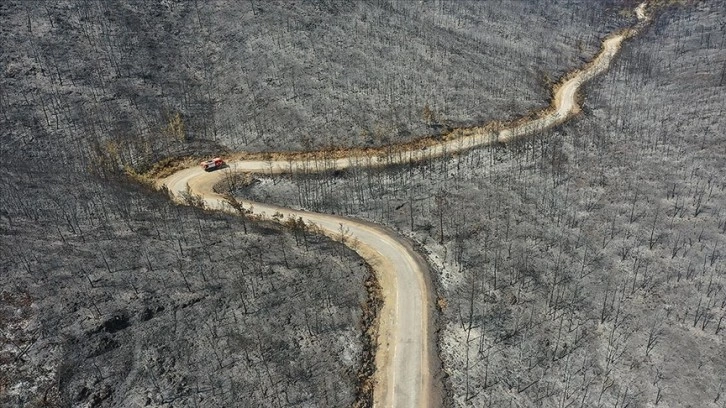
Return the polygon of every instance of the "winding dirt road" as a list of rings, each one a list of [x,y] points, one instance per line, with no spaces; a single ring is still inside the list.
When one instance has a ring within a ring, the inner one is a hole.
[[[440,378],[434,374],[442,369],[436,352],[432,317],[435,312],[429,273],[426,262],[414,251],[410,243],[386,228],[362,221],[332,215],[293,210],[268,204],[239,201],[254,215],[264,219],[276,219],[280,220],[301,219],[332,239],[341,240],[354,250],[373,267],[382,290],[384,302],[379,315],[378,342],[376,352],[376,372],[374,392],[375,406],[390,407],[441,406]],[[176,197],[182,197],[189,192],[200,197],[206,208],[237,214],[236,210],[223,196],[214,192],[214,186],[225,178],[225,171],[205,172],[200,168],[194,167],[176,173],[160,182]],[[232,171],[239,172],[239,166],[250,172],[270,172],[266,162],[255,168],[254,163],[231,163]]]
[[[408,407],[441,406],[443,399],[441,363],[437,354],[433,320],[435,313],[431,278],[426,262],[414,251],[410,242],[386,228],[362,221],[332,215],[293,210],[269,204],[240,200],[241,204],[253,215],[268,220],[300,219],[323,234],[343,242],[354,250],[373,267],[382,288],[383,305],[379,317],[373,404],[380,407]],[[561,123],[579,112],[577,93],[584,83],[608,69],[624,40],[638,33],[641,25],[647,21],[646,6],[644,2],[635,11],[640,23],[634,27],[614,34],[604,40],[600,52],[593,61],[583,68],[572,73],[555,90],[552,106],[536,114],[535,118],[497,128],[491,125],[456,130],[441,142],[403,144],[387,151],[364,151],[348,156],[332,156],[325,152],[277,154],[271,160],[239,159],[230,161],[227,169],[209,173],[196,166],[182,170],[157,182],[158,187],[164,186],[181,203],[186,193],[201,197],[206,208],[233,213],[238,213],[227,200],[213,189],[230,173],[250,173],[273,174],[300,172],[306,173],[345,169],[353,166],[373,167],[412,162],[438,157],[496,143],[505,143]]]

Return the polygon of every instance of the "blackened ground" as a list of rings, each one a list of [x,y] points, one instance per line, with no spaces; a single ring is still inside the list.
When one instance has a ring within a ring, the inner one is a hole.
[[[364,282],[370,274],[355,253],[318,236],[286,233],[275,226],[245,223],[239,218],[207,213],[199,209],[173,206],[166,197],[120,179],[102,181],[62,169],[31,166],[3,169],[1,226],[2,304],[0,311],[0,406],[71,406],[239,406],[241,400],[250,406],[288,405],[299,406],[351,406],[355,400],[363,356],[362,307],[367,298]]]

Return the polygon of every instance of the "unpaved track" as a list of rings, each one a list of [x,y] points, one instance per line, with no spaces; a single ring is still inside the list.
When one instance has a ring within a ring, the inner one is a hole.
[[[388,229],[366,222],[332,215],[298,211],[273,205],[240,200],[241,204],[254,216],[269,220],[302,219],[306,224],[335,239],[342,240],[373,266],[382,289],[383,305],[379,317],[374,394],[374,405],[381,407],[408,407],[441,406],[443,397],[441,365],[436,350],[433,324],[434,308],[434,296],[427,264],[412,248],[409,242]],[[180,200],[188,192],[201,197],[206,208],[233,213],[237,213],[223,196],[214,192],[214,187],[231,173],[248,173],[273,174],[303,172],[309,173],[345,169],[353,166],[373,167],[412,162],[438,157],[496,143],[505,143],[561,123],[580,111],[576,95],[584,83],[608,69],[624,40],[636,34],[647,20],[646,7],[644,2],[634,11],[641,22],[638,26],[612,35],[604,40],[601,51],[591,63],[568,76],[567,80],[557,86],[551,107],[538,113],[535,118],[497,129],[490,126],[461,129],[453,138],[423,147],[415,144],[398,146],[389,153],[363,154],[326,159],[326,152],[321,152],[314,158],[299,159],[299,154],[276,154],[272,160],[232,160],[227,169],[207,173],[196,166],[182,170],[158,182],[159,186],[165,186],[176,199]]]
[[[374,269],[381,287],[384,302],[379,315],[378,342],[376,352],[376,372],[374,394],[375,406],[390,407],[441,406],[441,382],[437,375],[441,367],[435,348],[435,341],[432,321],[434,300],[427,263],[412,249],[411,244],[386,228],[362,221],[331,215],[292,210],[274,205],[241,201],[247,210],[251,207],[253,214],[264,219],[270,219],[274,216],[281,220],[302,219],[307,225],[313,225],[326,235],[344,242],[364,258]],[[224,179],[226,173],[222,170],[208,173],[196,167],[181,171],[163,180],[170,192],[178,197],[190,192],[202,198],[206,208],[237,213],[226,199],[213,191],[215,185]],[[264,168],[250,168],[248,162],[245,170],[261,172]]]

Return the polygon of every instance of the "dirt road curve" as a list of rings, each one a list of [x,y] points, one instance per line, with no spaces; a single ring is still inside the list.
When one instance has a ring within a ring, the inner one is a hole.
[[[241,201],[246,209],[251,207],[254,214],[270,220],[275,215],[283,219],[300,218],[307,224],[313,224],[326,235],[339,240],[344,236],[344,241],[374,267],[383,292],[384,303],[379,318],[379,335],[376,356],[376,385],[374,391],[374,400],[377,406],[402,407],[441,406],[440,382],[436,374],[440,371],[432,325],[433,302],[428,270],[425,262],[412,248],[408,242],[385,228],[361,221],[330,215],[293,210],[273,205]],[[236,213],[226,199],[213,191],[213,187],[225,177],[225,170],[208,173],[197,167],[178,172],[162,181],[174,196],[181,196],[187,192],[187,185],[192,194],[199,195],[207,208]],[[269,166],[255,168],[251,163],[231,163],[250,172],[269,172]]]
[[[433,407],[442,405],[441,365],[436,352],[434,331],[432,324],[434,313],[434,297],[427,265],[406,240],[386,228],[361,221],[331,215],[292,210],[272,205],[240,200],[244,207],[252,210],[252,214],[265,219],[278,219],[301,218],[306,224],[315,226],[322,233],[336,239],[341,239],[374,267],[383,292],[384,303],[379,318],[374,397],[374,405],[381,407]],[[230,173],[257,173],[272,174],[343,169],[353,166],[371,167],[422,160],[500,142],[507,142],[561,123],[578,112],[577,93],[584,83],[606,70],[625,39],[634,36],[640,29],[639,25],[647,21],[645,2],[634,11],[640,22],[638,26],[612,35],[603,41],[602,50],[590,64],[572,74],[556,88],[555,96],[551,107],[539,113],[536,118],[497,130],[485,127],[476,127],[462,130],[458,137],[422,148],[397,149],[390,154],[362,155],[326,160],[323,153],[316,159],[299,160],[293,155],[278,154],[273,160],[239,160],[230,162],[227,169],[207,173],[196,166],[182,170],[158,182],[159,186],[165,185],[176,198],[181,198],[188,191],[202,198],[207,208],[235,213],[231,205],[212,189]]]

